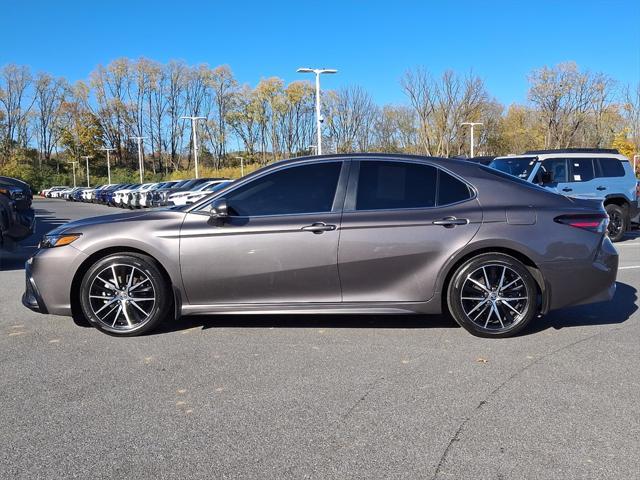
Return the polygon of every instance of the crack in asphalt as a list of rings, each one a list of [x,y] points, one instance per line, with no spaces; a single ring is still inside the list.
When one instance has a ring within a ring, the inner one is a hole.
[[[364,393],[348,410],[341,418],[341,421],[344,422],[352,413],[366,398],[381,381],[384,380],[384,376],[379,377],[373,382],[369,385]]]
[[[449,441],[438,462],[431,480],[436,480],[441,473],[444,465],[454,444],[459,441],[460,435],[469,421],[473,419],[482,408],[503,388],[530,368],[562,351],[592,339],[596,337],[618,331],[626,327],[617,327],[602,332],[598,332],[560,347],[544,355],[525,365],[508,377],[481,400],[468,417],[464,418],[455,432]]]

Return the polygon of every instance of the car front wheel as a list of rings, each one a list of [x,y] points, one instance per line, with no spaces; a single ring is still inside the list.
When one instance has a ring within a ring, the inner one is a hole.
[[[454,273],[449,285],[447,294],[449,310],[456,322],[475,336],[495,338],[512,336],[525,328],[535,315],[538,303],[538,292],[534,278],[524,264],[511,256],[499,253],[488,253],[472,258],[463,263]]]
[[[110,255],[97,261],[85,274],[80,287],[80,304],[85,318],[95,327],[109,334],[119,336],[133,336],[147,332],[158,326],[168,315],[171,310],[171,292],[168,284],[154,260],[148,256],[134,253]]]

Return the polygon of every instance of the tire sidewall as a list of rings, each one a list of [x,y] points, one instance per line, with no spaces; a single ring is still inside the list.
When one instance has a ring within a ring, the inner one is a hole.
[[[162,274],[152,259],[143,255],[128,253],[110,255],[99,260],[90,267],[84,275],[80,286],[79,301],[83,315],[91,325],[108,334],[116,336],[133,336],[142,334],[153,329],[166,317],[170,306],[168,285]],[[124,264],[134,266],[146,274],[153,285],[156,298],[156,302],[147,321],[141,325],[131,330],[123,331],[110,328],[99,320],[92,310],[88,299],[89,289],[96,274],[112,263]]]
[[[537,289],[536,282],[526,266],[513,257],[505,254],[489,253],[472,258],[463,263],[454,273],[448,287],[447,298],[449,310],[455,321],[473,335],[486,338],[500,338],[513,336],[525,328],[535,315],[537,310]],[[523,279],[529,300],[524,317],[515,325],[508,330],[496,332],[483,329],[471,321],[464,312],[460,298],[460,294],[466,275],[486,264],[499,265],[504,265],[518,273]]]
[[[617,235],[613,237],[609,236],[609,237],[612,242],[616,242],[622,239],[626,231],[628,222],[626,218],[625,211],[623,208],[618,205],[614,204],[610,204],[605,207],[606,212],[610,217],[612,212],[616,212],[621,216],[622,220],[622,227],[620,231]],[[608,228],[607,230],[607,235],[609,235]]]

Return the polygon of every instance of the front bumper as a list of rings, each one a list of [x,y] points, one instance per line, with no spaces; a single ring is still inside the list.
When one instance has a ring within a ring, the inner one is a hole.
[[[25,264],[25,291],[22,297],[22,302],[24,306],[36,312],[70,316],[72,312],[71,303],[71,289],[75,274],[87,258],[87,255],[71,245],[61,247],[42,249],[37,251]]]
[[[22,304],[26,307],[35,312],[46,314],[49,313],[40,294],[37,286],[31,272],[31,262],[27,261],[25,265],[25,279],[26,283],[25,287],[25,291],[22,296]]]

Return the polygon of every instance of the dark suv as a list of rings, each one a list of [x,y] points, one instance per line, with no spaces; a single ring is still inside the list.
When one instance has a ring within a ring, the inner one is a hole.
[[[35,223],[35,217],[33,209],[31,208],[32,198],[32,193],[29,185],[15,178],[0,176],[0,246],[5,246],[8,241],[18,241],[27,237],[32,234]]]

